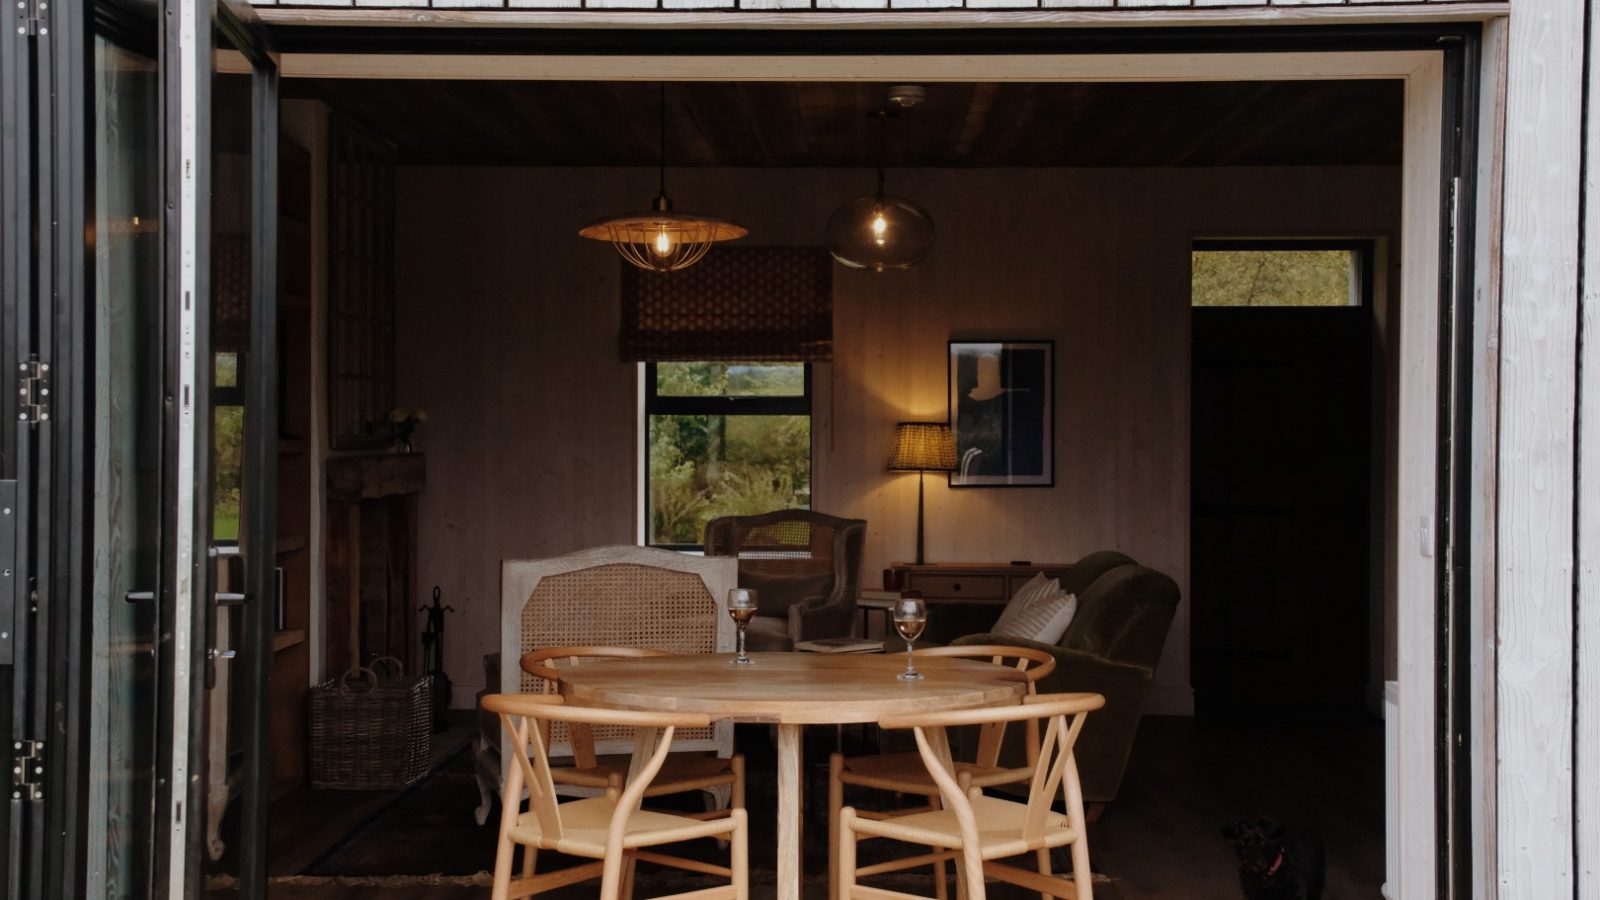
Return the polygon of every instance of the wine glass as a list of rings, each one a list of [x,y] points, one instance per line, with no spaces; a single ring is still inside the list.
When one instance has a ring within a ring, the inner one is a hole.
[[[746,629],[757,612],[757,594],[753,589],[733,588],[728,591],[727,602],[728,610],[737,627],[737,654],[730,664],[747,665],[755,662],[746,653]]]
[[[915,669],[913,655],[913,643],[923,632],[926,622],[927,610],[925,600],[920,596],[903,596],[894,602],[893,611],[893,619],[896,630],[906,642],[907,658],[906,669],[896,677],[903,681],[915,681],[924,679],[924,675]]]

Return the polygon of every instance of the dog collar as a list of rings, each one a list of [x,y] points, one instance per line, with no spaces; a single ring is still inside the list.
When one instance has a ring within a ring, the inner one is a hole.
[[[1266,873],[1265,878],[1270,879],[1275,876],[1276,872],[1280,869],[1285,859],[1285,855],[1284,851],[1281,847],[1274,861]]]

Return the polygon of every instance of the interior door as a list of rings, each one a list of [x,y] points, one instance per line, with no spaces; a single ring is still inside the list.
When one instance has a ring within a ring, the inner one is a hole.
[[[267,784],[267,704],[273,616],[274,488],[277,443],[275,247],[278,86],[276,69],[263,31],[247,4],[230,0],[167,0],[171,54],[163,69],[167,108],[177,114],[168,124],[169,201],[177,213],[168,224],[168,308],[175,314],[167,346],[168,396],[180,398],[169,410],[166,470],[172,474],[170,489],[172,552],[162,559],[172,572],[162,658],[170,667],[170,711],[162,766],[169,788],[158,803],[157,819],[171,837],[156,871],[159,893],[176,898],[198,895],[206,872],[236,874],[241,898],[264,897]]]

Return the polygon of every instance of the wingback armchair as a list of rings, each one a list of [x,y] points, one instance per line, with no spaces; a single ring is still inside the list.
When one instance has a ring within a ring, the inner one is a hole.
[[[706,557],[737,557],[739,586],[756,590],[759,610],[746,635],[751,650],[789,650],[797,641],[850,635],[855,622],[860,566],[867,522],[803,510],[782,510],[759,515],[718,517],[707,523],[704,539]]]

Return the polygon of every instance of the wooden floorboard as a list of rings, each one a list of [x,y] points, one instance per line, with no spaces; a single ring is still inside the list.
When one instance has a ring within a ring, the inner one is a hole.
[[[1119,798],[1090,830],[1098,900],[1241,897],[1232,851],[1220,835],[1220,826],[1237,817],[1265,815],[1317,831],[1325,841],[1328,859],[1326,897],[1338,898],[1377,897],[1383,878],[1382,730],[1379,722],[1364,718],[1267,724],[1249,721],[1209,722],[1186,718],[1151,717],[1144,720]],[[487,897],[487,875],[453,877],[417,876],[401,878],[275,877],[271,889],[272,900],[452,900]],[[814,733],[807,746],[809,778],[824,778],[817,768],[833,738]],[[754,899],[773,896],[772,871],[763,867],[751,889]],[[820,871],[807,871],[806,900],[823,900],[826,894]],[[555,900],[593,897],[596,886],[587,884],[547,895]],[[1025,891],[996,885],[989,892],[991,900],[1037,897]],[[926,879],[903,885],[914,894],[931,895]],[[760,747],[750,746],[751,764],[771,766]],[[826,859],[818,847],[808,847],[808,869]],[[641,896],[652,896],[647,872],[641,870]],[[462,822],[466,822],[474,797],[462,799]],[[807,834],[814,843],[826,830],[808,826]],[[234,900],[235,892],[212,891],[218,900]],[[282,860],[270,861],[272,872],[287,868]],[[754,770],[753,786],[765,776]],[[752,792],[752,810],[761,792]],[[814,783],[809,800],[818,800]]]

